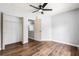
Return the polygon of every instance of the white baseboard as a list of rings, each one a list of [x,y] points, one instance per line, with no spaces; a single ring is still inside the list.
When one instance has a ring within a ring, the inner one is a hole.
[[[61,43],[73,46],[78,47],[79,47],[79,45],[74,44],[66,42],[59,41],[53,40],[55,42]]]
[[[42,41],[52,41],[65,44],[68,45],[74,46],[79,48],[79,45],[66,42],[54,40],[47,39],[45,40],[39,40]]]
[[[31,39],[38,41],[42,41],[40,39],[38,40],[34,38],[30,37],[28,38]]]
[[[29,39],[33,39],[35,38],[29,37]]]

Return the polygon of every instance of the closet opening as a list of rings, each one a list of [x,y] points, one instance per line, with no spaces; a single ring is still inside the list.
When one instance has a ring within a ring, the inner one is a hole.
[[[28,40],[30,43],[33,39],[34,41],[34,20],[30,19],[28,19]]]
[[[16,47],[18,48],[18,47],[22,45],[23,37],[23,19],[20,17],[15,16],[11,15],[10,15],[3,13],[3,47],[5,50],[12,49]]]

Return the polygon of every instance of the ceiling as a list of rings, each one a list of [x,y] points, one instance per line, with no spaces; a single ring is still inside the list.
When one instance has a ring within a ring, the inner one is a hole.
[[[10,13],[8,12],[12,13],[10,12],[15,13],[23,13],[27,14],[28,13],[33,13],[31,12],[37,10],[29,6],[30,4],[33,5],[37,6],[42,3],[0,3],[0,11],[7,13],[6,12]],[[52,7],[53,11],[45,11],[44,13],[48,15],[54,15],[64,12],[78,8],[79,8],[79,3],[48,3],[48,5],[44,8],[50,8],[51,9]],[[37,11],[37,13],[38,13],[38,12]]]

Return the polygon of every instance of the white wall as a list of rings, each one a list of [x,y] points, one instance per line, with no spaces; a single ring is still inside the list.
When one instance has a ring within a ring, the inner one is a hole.
[[[23,44],[28,43],[28,19],[29,18],[25,17],[23,19]]]
[[[3,39],[6,41],[4,41],[6,46],[6,44],[8,44],[15,43],[21,41],[22,41],[23,37],[22,36],[22,20],[18,17],[13,16],[5,14],[3,16]]]
[[[41,17],[40,15],[41,21],[41,41],[47,41],[51,40],[51,16],[42,15]]]
[[[78,46],[79,48],[79,9],[75,9],[75,10],[67,12],[61,14],[55,15],[57,16],[52,16],[52,23],[51,21],[52,27],[51,25],[52,30],[51,35],[52,33],[52,41],[55,41],[67,44],[72,44],[70,45]]]

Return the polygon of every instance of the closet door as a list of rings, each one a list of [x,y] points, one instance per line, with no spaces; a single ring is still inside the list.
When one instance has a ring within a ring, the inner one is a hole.
[[[3,28],[3,35],[4,33],[3,38],[5,42],[3,43],[6,45],[15,43],[20,42],[21,42],[23,38],[22,35],[22,20],[18,17],[6,14],[4,14],[4,21],[2,22],[4,22],[3,26],[4,30]]]
[[[35,36],[34,34],[35,40],[36,40],[40,41],[41,39],[41,20],[37,17],[36,16],[35,25],[35,31],[34,29]]]

